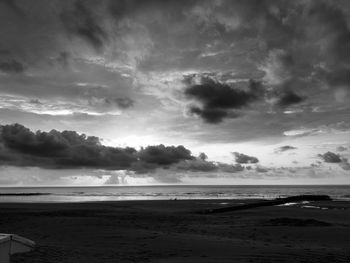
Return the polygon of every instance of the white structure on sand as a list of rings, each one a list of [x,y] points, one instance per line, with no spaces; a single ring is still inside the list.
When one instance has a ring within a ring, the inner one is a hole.
[[[12,254],[28,252],[33,250],[36,243],[32,241],[23,237],[13,234],[1,234],[0,232],[0,262],[3,263],[9,263],[10,261],[10,257]]]

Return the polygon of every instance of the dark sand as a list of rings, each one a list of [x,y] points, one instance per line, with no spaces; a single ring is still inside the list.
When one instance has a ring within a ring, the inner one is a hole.
[[[26,204],[4,203],[0,204],[0,232],[18,234],[33,240],[38,244],[34,252],[12,256],[12,263],[32,263],[97,262],[105,263],[112,262],[182,262],[313,262],[350,262],[350,202],[330,201],[315,202],[311,204],[329,209],[278,206],[257,208],[249,210],[206,215],[194,213],[199,210],[221,206],[223,202],[233,205],[245,201],[204,200],[179,201],[127,201],[115,202],[48,204]]]

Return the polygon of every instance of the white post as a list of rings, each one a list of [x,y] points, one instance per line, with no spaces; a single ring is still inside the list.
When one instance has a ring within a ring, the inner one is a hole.
[[[10,257],[11,241],[10,237],[4,235],[0,235],[0,262],[3,263],[9,263],[10,261]]]

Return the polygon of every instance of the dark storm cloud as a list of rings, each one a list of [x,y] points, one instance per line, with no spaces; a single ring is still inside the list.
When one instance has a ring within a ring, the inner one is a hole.
[[[323,162],[330,163],[338,163],[342,162],[340,155],[336,154],[332,152],[329,151],[323,154],[319,154],[319,158],[320,157],[325,161]]]
[[[235,89],[235,88],[228,85],[217,82],[212,79],[208,78],[201,78],[201,84],[191,86],[186,89],[185,93],[188,97],[197,99],[204,104],[204,107],[209,108],[229,109],[236,108],[240,108],[247,105],[251,101],[256,99],[256,95],[251,91],[247,92],[242,90]]]
[[[297,149],[298,148],[288,145],[283,146],[279,147],[274,150],[275,153],[281,153],[283,152]]]
[[[199,158],[195,159],[186,161],[183,161],[179,163],[175,166],[176,169],[185,171],[202,172],[210,172],[217,171],[218,169],[217,165],[215,163],[200,159],[201,158]]]
[[[12,60],[0,61],[0,71],[7,73],[21,73],[25,70],[25,66],[20,62],[14,59],[10,59]]]
[[[168,165],[179,162],[179,161],[184,160],[188,160],[193,159],[193,156],[192,156],[190,151],[184,147],[182,146],[169,146],[159,145],[157,146],[147,146],[146,148],[142,148],[138,153],[138,157],[140,161],[152,164],[161,165]]]
[[[124,148],[116,147],[109,147],[101,145],[99,138],[76,133],[75,131],[65,131],[61,132],[54,130],[47,132],[38,131],[34,133],[22,125],[17,124],[0,126],[0,162],[2,165],[25,166],[33,166],[47,168],[80,168],[87,167],[91,168],[112,169],[146,170],[173,165],[181,161],[194,159],[189,150],[182,146],[167,146],[161,145],[144,147],[139,151],[129,147]]]
[[[240,172],[244,170],[243,166],[239,164],[235,164],[235,165],[218,162],[213,162],[201,159],[200,160],[200,157],[189,160],[182,161],[172,166],[172,170],[177,171],[183,171],[200,172],[204,172],[209,173],[207,172],[228,173],[233,173]]]
[[[235,164],[235,165],[218,162],[208,161],[205,153],[200,153],[199,157],[188,159],[190,160],[183,160],[174,165],[173,164],[172,170],[177,171],[183,171],[200,172],[204,172],[209,173],[207,172],[234,173],[239,172],[244,170],[243,166],[239,164]]]
[[[62,22],[66,30],[71,34],[79,37],[85,40],[93,46],[96,50],[100,50],[104,46],[104,42],[108,39],[108,35],[104,28],[92,10],[95,7],[92,5],[88,5],[88,1],[79,0],[75,2],[74,6],[69,9],[62,12],[60,16]]]
[[[303,101],[304,99],[302,97],[291,91],[284,94],[280,97],[278,101],[278,105],[283,107],[288,106],[295,104],[297,104]]]
[[[65,131],[61,132],[54,130],[47,132],[38,131],[34,132],[19,124],[8,125],[0,126],[0,165],[4,165],[61,169],[89,168],[109,170],[126,170],[136,172],[137,174],[152,173],[159,169],[165,169],[176,172],[213,172],[234,173],[242,171],[245,168],[238,163],[234,165],[224,163],[207,161],[205,153],[201,153],[198,157],[194,157],[189,150],[182,146],[166,146],[162,145],[149,146],[142,148],[138,151],[133,148],[127,147],[123,148],[117,147],[109,147],[101,145],[99,138],[76,133],[75,131]],[[253,163],[257,162],[257,158],[240,154],[240,162],[244,159],[245,163]]]
[[[240,164],[254,163],[258,163],[259,162],[258,158],[257,158],[253,156],[249,156],[241,153],[235,152],[231,153],[234,155],[235,159],[236,162]]]
[[[199,116],[208,123],[212,123],[213,124],[222,122],[224,118],[228,116],[228,112],[224,110],[218,109],[202,109],[198,107],[190,107],[190,113],[194,114]]]
[[[12,159],[11,165],[17,165],[45,167],[62,168],[72,168],[87,167],[113,169],[130,167],[131,164],[136,161],[136,150],[132,148],[120,148],[106,147],[101,145],[97,137],[85,136],[84,134],[80,135],[73,131],[67,131],[59,132],[55,130],[48,132],[32,132],[23,126],[18,124],[6,125],[1,127],[1,141],[4,148]]]
[[[259,86],[252,82],[248,90],[238,89],[234,85],[230,85],[216,81],[208,77],[201,77],[199,84],[191,84],[191,79],[185,79],[185,83],[188,83],[188,87],[184,91],[185,95],[190,99],[194,99],[198,101],[202,104],[202,108],[195,106],[190,107],[190,112],[199,116],[209,123],[219,123],[226,117],[231,116],[231,110],[242,108],[249,105],[252,102],[258,99],[259,91],[260,93]],[[237,117],[237,114],[232,116]]]

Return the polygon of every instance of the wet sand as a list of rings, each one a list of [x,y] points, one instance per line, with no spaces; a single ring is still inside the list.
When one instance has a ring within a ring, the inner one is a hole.
[[[33,240],[38,244],[36,250],[29,253],[12,256],[12,263],[62,263],[66,262],[83,263],[99,262],[103,263],[116,262],[182,262],[294,262],[350,262],[350,202],[332,201],[314,202],[306,205],[318,207],[303,208],[299,206],[283,206],[263,207],[219,214],[200,214],[196,211],[229,205],[240,204],[248,201],[230,200],[179,200],[175,201],[130,201],[83,203],[26,203],[0,203],[0,232],[18,234]]]

